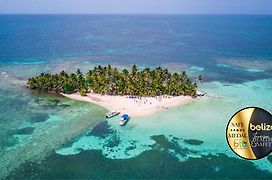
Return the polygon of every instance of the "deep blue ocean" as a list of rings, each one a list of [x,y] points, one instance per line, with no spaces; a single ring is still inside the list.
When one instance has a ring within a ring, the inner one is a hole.
[[[229,64],[228,60],[233,59],[241,60],[246,66],[246,61],[272,61],[272,16],[243,16],[219,15],[215,16],[209,15],[0,15],[0,64],[18,64],[22,63],[27,64],[38,64],[55,62],[59,57],[68,62],[70,57],[77,58],[80,63],[119,63],[123,65],[128,65],[136,63],[140,65],[150,66],[154,66],[177,63],[185,64],[195,70],[204,70],[203,74],[209,79],[236,81],[250,79],[254,79],[264,77],[271,75],[271,68],[265,70],[270,72],[269,74],[264,73],[260,74],[256,73],[252,74],[251,71],[242,71],[238,68],[227,68]],[[231,72],[228,76],[225,75],[226,71]],[[208,73],[213,71],[213,75]],[[254,69],[262,71],[263,69]]]
[[[52,179],[75,178],[86,179],[141,178],[164,179],[175,178],[272,178],[272,171],[268,171],[272,163],[272,156],[256,162],[247,161],[235,156],[226,144],[225,137],[225,125],[235,111],[246,106],[258,105],[271,111],[272,91],[272,16],[250,15],[0,15],[0,178],[7,177],[11,179]],[[77,102],[58,96],[32,92],[25,87],[25,82],[29,77],[44,72],[59,73],[62,69],[71,72],[79,68],[84,72],[99,64],[105,65],[110,64],[118,68],[125,68],[135,64],[140,68],[161,66],[172,71],[187,71],[192,79],[199,75],[204,76],[204,84],[199,86],[209,94],[208,98],[149,117],[134,119],[123,129],[116,125],[117,119],[110,121],[104,121],[105,109],[89,103]],[[60,148],[64,148],[65,155],[58,153]]]

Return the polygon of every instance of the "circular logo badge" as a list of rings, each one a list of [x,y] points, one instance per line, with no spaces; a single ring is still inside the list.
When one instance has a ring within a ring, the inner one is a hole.
[[[228,143],[230,147],[233,151],[235,153],[239,156],[246,159],[253,160],[260,159],[269,155],[272,151],[272,115],[267,111],[263,109],[256,107],[249,107],[241,110],[234,114],[230,120],[227,126],[226,135]]]

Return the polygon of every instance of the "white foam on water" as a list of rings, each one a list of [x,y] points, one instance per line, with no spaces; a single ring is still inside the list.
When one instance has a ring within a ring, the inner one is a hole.
[[[206,68],[203,67],[197,66],[192,66],[191,65],[190,70],[201,71],[202,71]]]
[[[264,72],[266,71],[262,69],[257,69],[249,68],[251,69],[247,69],[247,71],[255,73],[259,73]]]

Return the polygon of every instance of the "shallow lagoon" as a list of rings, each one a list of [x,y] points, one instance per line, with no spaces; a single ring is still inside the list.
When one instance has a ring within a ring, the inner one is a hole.
[[[226,126],[229,120],[234,113],[243,107],[252,106],[258,106],[271,111],[271,106],[272,98],[270,94],[272,86],[272,79],[261,80],[240,84],[233,84],[214,82],[206,83],[200,86],[202,90],[208,93],[207,97],[196,99],[192,103],[164,111],[148,117],[140,118],[132,118],[126,127],[118,127],[118,118],[114,118],[104,122],[102,122],[104,125],[94,130],[104,132],[103,136],[90,133],[84,136],[69,146],[58,150],[56,153],[66,155],[73,154],[77,154],[84,150],[101,150],[106,157],[113,159],[124,159],[134,157],[147,150],[153,149],[151,147],[155,142],[152,136],[163,134],[168,140],[172,140],[176,142],[178,146],[188,150],[187,154],[171,152],[182,161],[186,160],[190,157],[200,157],[203,155],[223,153],[231,157],[235,157],[234,153],[229,148],[226,141]],[[270,170],[271,163],[266,159],[253,162],[260,168]],[[189,144],[185,142],[189,139],[205,142],[199,145]],[[115,143],[114,146],[109,146],[110,143]]]
[[[108,161],[123,161],[130,158],[131,166],[146,154],[153,153],[160,156],[162,152],[169,154],[169,157],[176,159],[176,163],[180,163],[208,159],[226,158],[225,160],[231,162],[236,160],[240,162],[240,158],[236,157],[227,144],[225,136],[225,131],[228,120],[237,110],[247,106],[258,106],[271,111],[272,93],[272,79],[250,81],[239,84],[215,81],[207,82],[199,85],[199,89],[207,93],[206,97],[195,99],[192,103],[174,108],[146,117],[132,118],[125,127],[119,127],[118,122],[118,116],[105,122],[104,115],[106,110],[95,105],[74,101],[53,95],[46,95],[30,92],[24,86],[16,85],[18,78],[5,68],[9,77],[3,77],[1,99],[3,106],[1,106],[1,122],[2,131],[1,146],[2,152],[1,165],[4,170],[8,165],[14,168],[21,166],[18,170],[13,172],[14,177],[25,175],[29,176],[20,171],[27,166],[29,162],[45,164],[52,163],[54,157],[60,158],[59,163],[63,163],[71,158],[77,159],[81,162],[82,157],[89,153],[99,157]],[[266,158],[250,163],[249,169],[257,168],[261,171],[271,171],[271,161]],[[32,168],[30,175],[40,174],[39,166]],[[47,169],[53,177],[58,177],[62,172],[55,172],[51,169]],[[14,158],[20,152],[21,156]],[[267,173],[264,177],[271,176]],[[222,157],[221,153],[227,155]],[[43,67],[39,66],[35,70]],[[189,73],[198,73],[192,71]]]

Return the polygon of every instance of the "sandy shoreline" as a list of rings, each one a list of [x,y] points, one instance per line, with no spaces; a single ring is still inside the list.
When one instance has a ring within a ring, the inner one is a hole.
[[[76,93],[72,94],[61,94],[64,96],[68,98],[80,101],[88,102],[96,104],[105,108],[109,110],[110,111],[119,111],[122,113],[126,113],[133,117],[137,117],[150,115],[167,109],[173,107],[185,104],[192,102],[193,98],[189,96],[183,96],[171,97],[173,96],[164,97],[158,96],[160,97],[150,97],[134,98],[130,98],[127,96],[112,96],[90,93],[83,97],[79,93]]]

